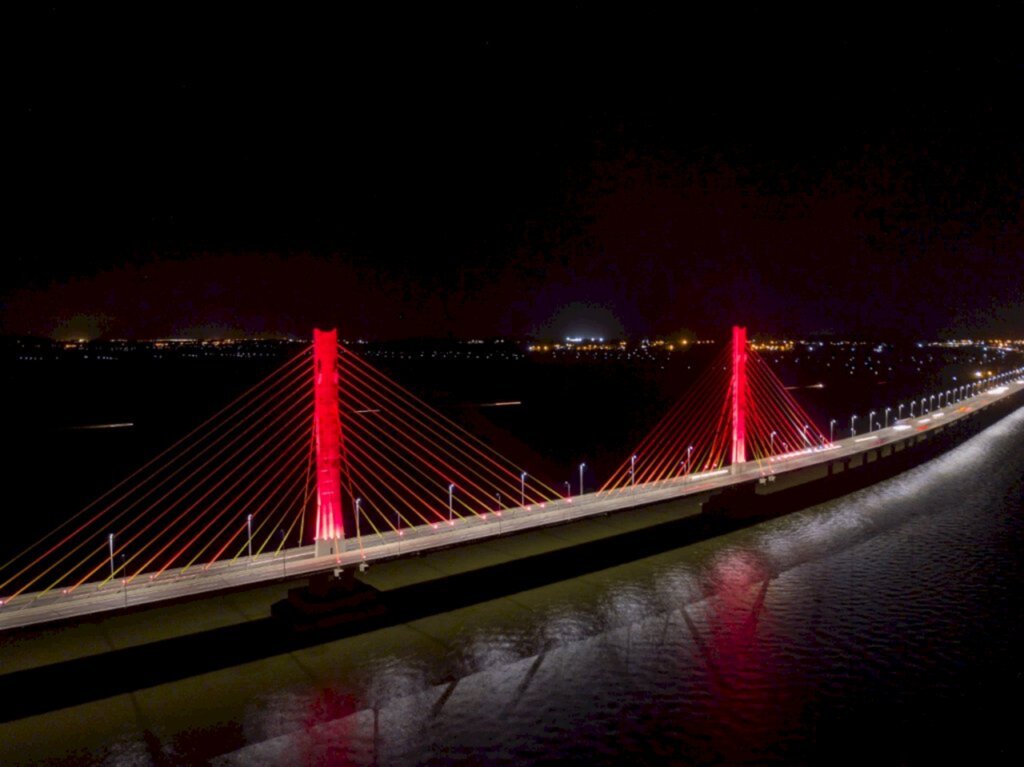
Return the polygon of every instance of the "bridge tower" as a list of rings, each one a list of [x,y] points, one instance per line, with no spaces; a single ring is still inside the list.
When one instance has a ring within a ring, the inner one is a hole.
[[[734,326],[732,330],[732,365],[730,389],[732,408],[731,426],[732,440],[731,463],[735,466],[746,461],[746,413],[748,397],[747,366],[747,339],[745,327]]]
[[[313,357],[314,365],[314,430],[316,457],[317,511],[315,530],[315,556],[325,556],[338,553],[344,549],[344,534],[342,514],[341,467],[341,427],[340,423],[337,360],[337,329],[326,331],[314,329]]]

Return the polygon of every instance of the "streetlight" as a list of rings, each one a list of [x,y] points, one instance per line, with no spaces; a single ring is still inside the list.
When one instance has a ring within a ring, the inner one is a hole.
[[[286,553],[284,547],[286,536],[285,532],[283,528],[279,528],[279,533],[281,540],[281,552],[282,556],[283,576],[286,577]]]
[[[252,550],[252,516],[253,516],[250,512],[247,516],[248,547],[248,554],[250,561],[253,555]]]
[[[525,508],[525,488],[527,476],[527,472],[521,472],[521,506]]]
[[[873,418],[877,412],[872,410],[869,414],[869,433],[874,430],[873,429]]]
[[[691,455],[694,446],[690,445],[687,450],[687,455],[686,472],[691,474],[692,470]]]
[[[631,484],[632,488],[635,489],[635,464],[637,456],[635,454],[631,456],[631,466],[630,470]]]
[[[896,420],[901,420],[902,418],[902,411],[904,407],[904,405],[903,404],[899,404],[898,409],[898,419]]]
[[[502,509],[501,502],[501,493],[496,491],[496,509],[495,513],[500,518]]]
[[[355,523],[357,541],[361,548],[360,524],[361,508],[361,498],[356,498],[354,502],[355,506]]]
[[[886,407],[885,410],[885,428],[888,428],[889,422],[889,412],[890,414],[892,408],[890,407]]]
[[[834,427],[837,422],[835,418],[830,421],[830,443],[834,443]]]
[[[115,574],[114,553],[114,534],[110,533],[108,536],[110,563],[111,579],[113,579]]]
[[[456,486],[452,483],[450,483],[448,489],[449,520],[449,524],[453,524],[453,492]]]
[[[572,498],[571,493],[571,486],[569,481],[565,481],[564,483],[566,491],[565,497],[567,502],[571,502]]]
[[[855,436],[856,435],[855,426],[855,421],[856,421],[858,417],[857,415],[853,415],[851,418],[851,437]]]
[[[929,400],[929,411],[930,411],[935,408],[934,407],[933,402],[935,399],[935,395],[931,395],[930,399]]]
[[[774,454],[773,443],[774,443],[774,439],[777,433],[776,431],[772,431],[770,434],[770,454]]]
[[[586,465],[585,463],[580,463],[579,468],[579,495],[582,496],[584,492],[583,480],[583,476]]]
[[[922,398],[920,402],[920,410],[922,415],[924,415],[925,411],[925,406],[927,402],[927,398]]]
[[[942,401],[943,393],[939,391],[938,396],[938,407],[942,408]]]
[[[810,430],[810,426],[806,423],[803,428],[803,436],[808,445],[812,444],[811,443],[810,437],[807,435]]]
[[[916,403],[913,401],[911,401],[910,406],[910,418],[914,418],[915,416],[914,411],[914,407]]]

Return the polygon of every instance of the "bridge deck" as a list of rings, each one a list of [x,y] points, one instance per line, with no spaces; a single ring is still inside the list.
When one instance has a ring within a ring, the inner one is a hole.
[[[919,418],[903,419],[886,428],[834,442],[831,446],[776,456],[767,461],[750,461],[730,468],[602,493],[592,493],[531,508],[509,508],[485,518],[468,518],[452,524],[427,525],[348,541],[348,550],[336,556],[315,558],[312,546],[289,549],[280,554],[264,554],[254,558],[180,570],[168,570],[156,579],[141,577],[126,586],[114,582],[103,587],[87,584],[68,595],[57,591],[41,594],[25,594],[12,604],[0,607],[0,630],[15,628],[178,599],[351,566],[387,560],[586,518],[703,494],[848,458],[939,430],[1024,389],[1023,379],[966,399],[942,411],[934,411]]]

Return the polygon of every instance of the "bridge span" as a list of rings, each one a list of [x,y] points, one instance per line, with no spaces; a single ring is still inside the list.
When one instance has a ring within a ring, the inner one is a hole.
[[[531,530],[587,518],[649,507],[681,498],[705,499],[728,489],[748,485],[765,485],[800,484],[799,473],[817,467],[819,476],[881,454],[906,449],[1023,392],[1024,378],[1015,370],[989,388],[918,417],[903,418],[873,431],[806,449],[736,463],[722,468],[649,481],[538,503],[509,507],[490,513],[344,539],[344,549],[319,557],[313,544],[195,567],[165,569],[156,576],[88,583],[69,592],[62,590],[23,594],[19,600],[0,606],[0,630],[31,626],[170,601],[345,568],[360,568],[433,550],[461,546]]]

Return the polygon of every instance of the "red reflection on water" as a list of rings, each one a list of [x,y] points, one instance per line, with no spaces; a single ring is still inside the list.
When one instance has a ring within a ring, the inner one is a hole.
[[[771,649],[771,624],[765,606],[772,576],[770,566],[754,552],[739,549],[730,551],[715,564],[711,572],[711,593],[703,605],[703,617],[706,625],[702,628],[691,621],[697,643],[705,659],[713,695],[709,703],[709,714],[718,725],[715,738],[709,745],[715,753],[712,759],[740,763],[764,754],[765,740],[773,741],[791,725],[798,727],[799,712],[793,709],[787,672]]]
[[[308,730],[320,724],[336,720],[351,715],[358,710],[356,702],[353,696],[341,693],[333,689],[329,688],[319,691],[310,703],[307,714],[303,721],[304,729]]]
[[[306,737],[299,739],[300,746],[295,757],[297,764],[352,764],[349,741],[344,727],[322,729],[333,722],[340,722],[359,710],[356,699],[352,696],[330,688],[317,691],[310,700],[302,722],[302,729]]]

